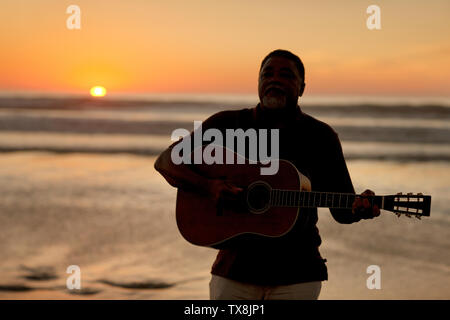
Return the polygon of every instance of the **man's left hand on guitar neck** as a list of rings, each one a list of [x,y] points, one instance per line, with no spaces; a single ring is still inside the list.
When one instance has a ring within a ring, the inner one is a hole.
[[[374,196],[375,194],[374,192],[368,189],[361,193],[362,198],[360,197],[356,197],[354,203],[353,201],[352,209],[352,213],[358,216],[359,218],[364,219],[372,219],[380,215],[380,210],[378,206],[376,204],[372,207],[370,203],[367,198],[363,198],[366,196]]]

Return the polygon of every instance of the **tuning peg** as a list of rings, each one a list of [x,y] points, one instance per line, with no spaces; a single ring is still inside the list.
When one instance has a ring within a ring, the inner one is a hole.
[[[424,194],[422,193],[417,193],[417,195],[422,196]]]
[[[414,193],[411,192],[407,193],[407,195],[414,195],[412,194]]]
[[[402,192],[399,192],[395,195],[402,195]]]
[[[399,212],[395,212],[395,214],[396,214],[399,219],[401,215]]]
[[[420,220],[421,220],[421,216],[419,215],[415,215],[416,218]]]
[[[411,214],[406,213],[405,215],[409,218],[411,218]]]

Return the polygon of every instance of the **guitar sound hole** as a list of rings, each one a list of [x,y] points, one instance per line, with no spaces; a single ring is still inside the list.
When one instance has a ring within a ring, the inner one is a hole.
[[[270,196],[271,188],[267,183],[263,182],[255,182],[249,186],[247,192],[247,204],[251,213],[262,213],[266,211],[269,207],[270,201]]]

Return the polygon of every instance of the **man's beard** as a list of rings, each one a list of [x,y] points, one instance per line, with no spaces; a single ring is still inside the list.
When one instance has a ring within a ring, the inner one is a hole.
[[[262,101],[263,106],[269,109],[284,109],[286,106],[286,98],[284,95],[270,96],[264,95]]]

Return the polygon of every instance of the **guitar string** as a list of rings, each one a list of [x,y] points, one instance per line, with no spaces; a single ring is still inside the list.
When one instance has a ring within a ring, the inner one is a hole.
[[[314,207],[349,208],[349,202],[350,198],[352,204],[354,200],[358,195],[345,193],[334,193],[314,191],[300,191],[292,190],[272,189],[271,194],[271,205],[277,206],[302,207]],[[378,196],[367,196],[368,199],[369,197],[373,206],[374,197]],[[342,205],[342,197],[346,198],[345,199],[345,206]],[[334,194],[339,195],[339,199],[333,197],[336,195]],[[326,196],[323,199],[323,194]],[[318,199],[315,198],[318,196]],[[325,203],[322,202],[325,200]]]
[[[292,190],[272,189],[270,205],[274,206],[301,207],[316,207],[339,208],[344,208],[351,209],[350,203],[352,204],[356,197],[364,197],[356,194],[323,192],[317,191],[300,191]],[[416,198],[421,196],[400,195],[408,200],[397,202],[397,212],[406,213],[422,213],[423,208],[414,208],[414,202],[410,202],[410,198]],[[374,201],[377,197],[382,201],[385,196],[363,196],[366,198],[370,199],[371,205],[374,206]],[[345,206],[342,205],[342,197],[345,197]],[[416,205],[421,207],[423,200],[422,202],[417,201]],[[339,201],[335,201],[335,195],[339,195]],[[325,202],[323,205],[323,194],[325,194]],[[401,209],[402,205],[405,206],[406,211]],[[313,202],[311,202],[311,194]],[[316,197],[318,194],[318,202]]]

